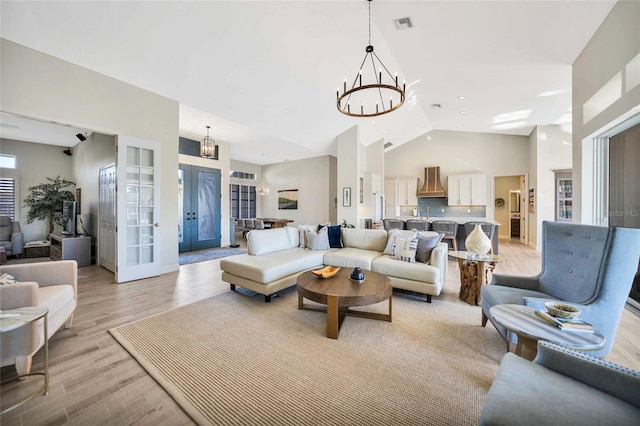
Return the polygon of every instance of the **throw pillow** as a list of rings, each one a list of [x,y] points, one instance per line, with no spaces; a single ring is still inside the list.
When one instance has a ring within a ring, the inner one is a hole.
[[[395,244],[394,253],[393,257],[398,260],[407,261],[405,262],[415,263],[416,252],[418,241],[418,236],[413,236],[409,238],[405,238],[397,237],[395,240]]]
[[[307,247],[311,250],[326,250],[330,249],[329,244],[327,228],[323,226],[317,233],[314,231],[306,231],[306,241]]]
[[[333,226],[328,226],[328,236],[329,244],[330,248],[343,248],[341,236],[341,225],[337,225]]]
[[[5,273],[3,273],[0,277],[0,285],[7,285],[14,284],[20,282],[15,277],[9,274]]]
[[[399,237],[402,238],[415,238],[417,232],[411,231],[393,230],[388,233],[388,238],[387,243],[383,252],[383,253],[391,256],[395,255],[394,249],[395,243],[395,239]]]
[[[439,234],[432,236],[419,236],[418,241],[415,259],[417,262],[424,263],[428,263],[430,259],[433,250],[442,240],[444,234]]]
[[[299,246],[301,248],[305,248],[307,247],[306,240],[306,232],[310,230],[315,231],[317,226],[313,225],[300,225],[298,226],[299,232],[299,241],[300,239]]]

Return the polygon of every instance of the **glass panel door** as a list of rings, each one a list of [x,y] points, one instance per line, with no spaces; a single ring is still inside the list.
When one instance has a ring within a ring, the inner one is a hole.
[[[158,143],[124,136],[118,136],[117,141],[118,150],[117,159],[117,187],[118,223],[117,234],[118,248],[116,281],[123,282],[153,276],[160,274],[158,254],[157,228],[159,227],[159,199],[160,195],[158,161]]]

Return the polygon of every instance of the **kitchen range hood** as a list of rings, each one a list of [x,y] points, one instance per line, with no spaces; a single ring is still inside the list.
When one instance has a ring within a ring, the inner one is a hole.
[[[445,197],[445,192],[443,187],[440,181],[440,166],[436,166],[432,167],[425,167],[425,178],[423,187],[419,190],[417,196],[420,197],[429,197],[433,198],[440,197],[440,198]]]

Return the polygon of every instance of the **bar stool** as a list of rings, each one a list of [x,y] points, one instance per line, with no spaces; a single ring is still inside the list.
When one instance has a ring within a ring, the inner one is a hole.
[[[465,226],[466,235],[468,235],[474,230],[476,225],[480,225],[482,230],[492,242],[492,244],[490,249],[490,253],[493,254],[493,240],[495,233],[496,226],[493,223],[481,221],[476,221],[474,222],[469,222],[465,223],[464,228]]]
[[[409,219],[405,221],[406,228],[407,230],[411,230],[415,229],[418,231],[428,231],[429,229],[429,222],[422,220]]]
[[[443,240],[451,240],[454,251],[458,251],[456,238],[457,234],[458,227],[458,223],[453,221],[440,220],[436,220],[431,223],[431,230],[440,233],[444,234]]]
[[[401,230],[404,229],[404,223],[402,220],[398,219],[383,219],[383,225],[385,230],[387,231],[393,229],[397,229]]]

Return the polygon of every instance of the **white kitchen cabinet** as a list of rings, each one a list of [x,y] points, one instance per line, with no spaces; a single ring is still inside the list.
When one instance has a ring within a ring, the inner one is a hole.
[[[402,206],[418,206],[417,191],[418,178],[395,178],[393,179],[385,179],[385,203],[389,206],[393,205]]]
[[[385,205],[389,206],[393,206],[398,205],[397,198],[397,191],[398,193],[397,187],[398,187],[397,183],[397,179],[385,179],[384,196],[385,194]]]
[[[448,205],[486,205],[486,175],[479,173],[474,174],[449,175],[448,180]]]

